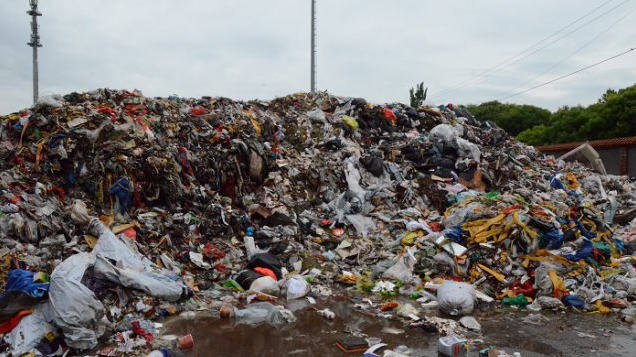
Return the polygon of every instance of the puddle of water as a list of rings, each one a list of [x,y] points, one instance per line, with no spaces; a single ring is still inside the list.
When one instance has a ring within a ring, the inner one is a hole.
[[[195,348],[187,353],[188,357],[213,356],[217,357],[254,356],[264,357],[297,356],[357,356],[363,353],[345,354],[336,347],[335,342],[353,328],[372,337],[378,337],[392,349],[403,344],[413,350],[412,356],[437,356],[436,346],[439,335],[412,328],[400,320],[371,317],[355,310],[352,303],[347,301],[329,301],[318,303],[317,308],[329,307],[337,316],[334,321],[327,320],[307,305],[296,306],[294,313],[298,320],[294,323],[275,327],[265,324],[255,326],[239,325],[230,320],[222,320],[214,316],[204,315],[193,318],[176,318],[166,322],[166,333],[179,335],[189,333],[194,336]],[[484,342],[511,353],[519,351],[523,357],[548,356],[633,356],[636,349],[636,343],[633,339],[634,327],[621,324],[616,320],[616,316],[584,315],[569,312],[565,314],[547,312],[543,314],[551,320],[542,326],[525,324],[521,319],[528,314],[524,311],[509,311],[502,312],[476,312],[474,316],[482,323]],[[381,332],[385,326],[405,330],[403,334],[395,335]],[[470,351],[468,356],[478,356],[477,351]]]

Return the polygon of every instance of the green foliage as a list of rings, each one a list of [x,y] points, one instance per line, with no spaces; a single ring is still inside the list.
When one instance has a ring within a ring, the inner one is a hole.
[[[574,142],[632,136],[636,136],[636,84],[626,88],[618,90],[608,89],[595,104],[587,106],[563,107],[553,113],[543,109],[527,105],[504,104],[497,102],[488,102],[477,105],[468,106],[469,111],[479,120],[491,120],[521,141],[531,145],[541,145]]]
[[[412,88],[409,90],[410,96],[410,106],[414,108],[420,107],[426,99],[427,95],[427,92],[428,88],[424,89],[424,84],[423,82],[419,84],[416,84],[416,89]]]
[[[529,145],[538,146],[546,144],[546,139],[549,135],[550,127],[546,125],[542,124],[523,131],[516,137],[516,139]]]
[[[524,130],[531,128],[535,126],[549,123],[551,112],[545,109],[530,105],[504,104],[497,101],[491,101],[476,105],[468,105],[467,108],[476,118],[482,121],[491,121],[495,123],[511,135],[515,136]]]

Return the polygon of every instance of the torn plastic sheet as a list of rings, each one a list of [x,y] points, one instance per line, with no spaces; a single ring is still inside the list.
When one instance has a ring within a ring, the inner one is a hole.
[[[358,233],[362,235],[363,237],[367,237],[372,230],[376,229],[376,226],[374,222],[371,218],[362,215],[356,214],[354,215],[347,215],[346,218],[354,227]]]
[[[79,349],[88,349],[96,346],[98,335],[98,325],[104,313],[104,307],[91,290],[80,282],[89,268],[93,267],[92,272],[94,276],[122,286],[143,291],[149,295],[170,301],[177,301],[184,292],[185,286],[160,272],[158,267],[126,244],[118,238],[96,218],[92,218],[89,225],[89,231],[94,235],[99,236],[99,240],[91,253],[78,253],[68,258],[55,268],[51,276],[49,295],[53,317],[53,323],[63,330],[66,343],[71,347]]]
[[[367,191],[363,189],[360,185],[361,175],[359,171],[355,166],[353,160],[347,158],[346,163],[345,172],[347,184],[350,191],[359,199],[361,203],[365,203],[365,196]]]
[[[97,326],[103,315],[104,307],[91,290],[80,282],[87,269],[95,263],[95,253],[79,253],[68,258],[55,268],[51,276],[49,296],[52,312],[52,320],[55,325],[62,330],[65,337],[65,341],[70,347],[78,349],[88,349],[96,346],[98,335],[94,332],[98,330]]]
[[[177,276],[168,276],[162,273],[161,269],[134,249],[127,245],[115,235],[97,219],[93,218],[89,226],[90,232],[100,237],[93,251],[97,257],[94,271],[96,276],[126,287],[144,291],[149,295],[170,301],[176,301],[180,299],[183,293],[185,286],[176,281]],[[116,262],[114,266],[111,261]]]

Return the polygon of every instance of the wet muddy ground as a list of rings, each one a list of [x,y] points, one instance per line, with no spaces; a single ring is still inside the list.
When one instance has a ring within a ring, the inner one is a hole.
[[[318,302],[317,309],[328,307],[337,314],[335,320],[330,321],[319,315],[314,309],[304,302],[297,302],[290,306],[298,320],[294,323],[275,327],[265,324],[255,326],[241,325],[231,320],[223,320],[209,313],[202,313],[196,317],[172,319],[165,324],[165,334],[193,334],[196,347],[185,354],[189,357],[225,357],[248,356],[269,357],[292,356],[361,356],[362,352],[347,354],[336,348],[335,341],[353,329],[372,337],[378,337],[391,348],[404,345],[412,349],[412,356],[437,356],[437,341],[439,334],[412,328],[400,319],[368,316],[353,307],[353,303],[347,300]],[[491,306],[487,311],[477,311],[472,315],[482,324],[482,337],[485,346],[494,346],[509,353],[520,352],[523,357],[544,356],[636,356],[636,326],[620,322],[616,314],[604,315],[590,315],[574,312],[545,312],[541,314],[549,319],[544,325],[531,325],[521,320],[530,313],[526,311],[500,307],[494,311]],[[384,326],[405,330],[400,334],[382,333]],[[478,351],[469,351],[467,356],[478,356]],[[437,315],[437,311],[431,311],[428,315]]]

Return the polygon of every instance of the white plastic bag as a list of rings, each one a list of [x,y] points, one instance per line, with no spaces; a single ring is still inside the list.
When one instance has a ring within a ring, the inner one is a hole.
[[[327,122],[325,113],[319,108],[316,108],[312,110],[308,112],[307,111],[307,116],[313,121],[322,123],[326,123]]]
[[[448,124],[440,124],[431,129],[430,134],[430,138],[433,140],[440,140],[447,144],[451,145],[454,144],[455,139],[458,135],[462,135],[454,127]],[[462,130],[463,133],[463,129]]]
[[[414,253],[417,250],[414,246],[405,251],[402,251],[399,255],[396,263],[388,269],[382,274],[383,277],[389,279],[395,279],[399,280],[403,282],[410,282],[413,278],[413,271],[416,260]]]
[[[438,288],[437,293],[438,304],[439,310],[452,316],[457,316],[466,315],[472,313],[476,296],[474,287],[470,284],[450,281],[444,281],[444,283]]]
[[[249,290],[266,294],[271,295],[278,295],[280,290],[276,280],[269,276],[263,276],[263,277],[256,279],[251,285]]]
[[[286,296],[287,300],[291,300],[303,298],[305,296],[311,291],[311,288],[307,282],[300,276],[296,275],[286,281],[285,284],[286,292]]]
[[[458,153],[460,157],[468,158],[472,159],[476,161],[480,161],[481,152],[477,145],[468,141],[462,138],[457,138],[456,141],[458,148]]]

